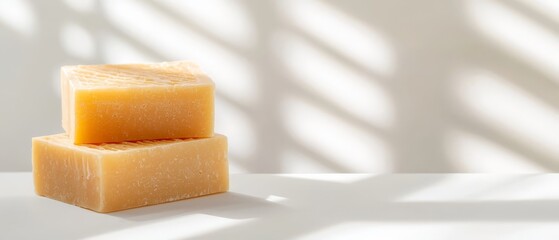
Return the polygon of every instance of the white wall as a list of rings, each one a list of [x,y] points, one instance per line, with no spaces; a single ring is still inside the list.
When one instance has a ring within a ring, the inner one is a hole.
[[[189,59],[199,63],[213,78],[217,86],[217,131],[229,135],[232,172],[540,172],[559,171],[559,4],[554,1],[513,0],[509,1],[474,0],[469,1],[425,0],[419,1],[389,0],[225,1],[140,1],[78,0],[52,1],[2,0],[0,4],[0,105],[0,171],[29,171],[31,167],[31,137],[61,132],[58,70],[61,65],[142,62]]]

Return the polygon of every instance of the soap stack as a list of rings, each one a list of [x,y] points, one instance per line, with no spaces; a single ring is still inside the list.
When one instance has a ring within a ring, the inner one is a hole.
[[[61,70],[62,104],[62,124],[66,133],[33,138],[33,172],[35,188],[37,194],[100,212],[109,212],[195,197],[228,191],[227,139],[224,135],[214,134],[214,83],[195,64],[180,61],[154,64],[98,65],[64,66]]]

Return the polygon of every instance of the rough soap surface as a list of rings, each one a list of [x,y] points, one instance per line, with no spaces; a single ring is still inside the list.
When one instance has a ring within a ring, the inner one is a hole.
[[[210,138],[198,139],[179,139],[101,144],[74,145],[71,139],[65,134],[33,138],[33,171],[35,187],[37,194],[100,212],[109,212],[189,198],[228,191],[227,138],[218,134]]]
[[[183,61],[152,64],[96,65],[63,66],[61,70],[62,102],[62,125],[75,144],[91,143],[118,142],[152,139],[212,137],[214,129],[214,83],[195,64]]]

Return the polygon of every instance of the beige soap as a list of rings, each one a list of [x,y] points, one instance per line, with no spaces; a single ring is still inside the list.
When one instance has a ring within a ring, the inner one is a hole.
[[[62,126],[75,144],[117,142],[140,140],[178,138],[193,138],[212,137],[214,129],[214,84],[209,77],[200,70],[195,64],[183,61],[148,64],[91,65],[65,66],[61,68],[62,104]]]
[[[72,140],[65,134],[60,134],[33,138],[33,172],[35,188],[37,194],[99,212],[109,212],[184,199],[228,191],[228,183],[227,138],[216,133],[214,137],[199,139],[185,139],[159,140],[101,144],[74,145]]]

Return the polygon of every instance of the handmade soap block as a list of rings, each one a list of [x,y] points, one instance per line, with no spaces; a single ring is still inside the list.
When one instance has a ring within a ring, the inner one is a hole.
[[[62,104],[62,125],[74,143],[98,143],[156,139],[212,137],[214,128],[214,83],[194,64],[184,61],[153,64],[102,65],[89,65],[67,66],[62,67],[61,72]]]
[[[34,185],[37,194],[100,212],[109,212],[178,200],[227,191],[228,185],[227,140],[225,136],[217,134],[210,138],[184,140],[180,139],[130,142],[93,145],[94,144],[74,145],[65,133],[48,136],[33,138],[32,143]]]

